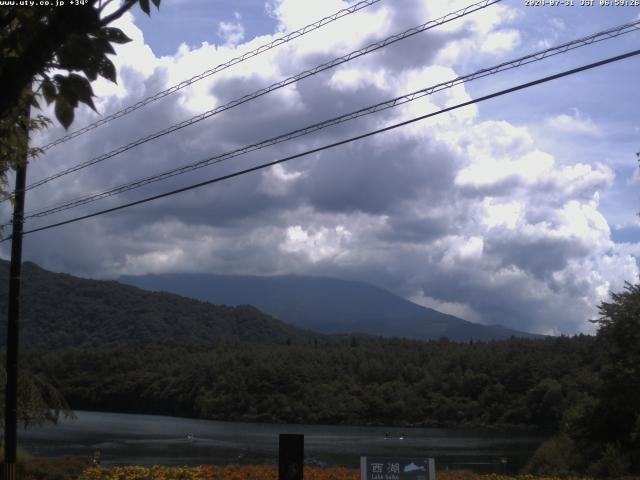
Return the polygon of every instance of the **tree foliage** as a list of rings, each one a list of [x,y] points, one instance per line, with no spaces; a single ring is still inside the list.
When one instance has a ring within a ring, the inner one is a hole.
[[[612,293],[610,301],[601,303],[599,307],[600,317],[593,322],[599,326],[593,348],[597,376],[589,394],[578,398],[563,415],[560,434],[543,445],[530,464],[530,471],[537,473],[585,472],[600,477],[617,477],[640,473],[640,285],[626,284],[624,290],[618,293]]]
[[[56,118],[67,128],[73,120],[73,111],[81,102],[95,109],[92,99],[93,93],[90,83],[100,76],[115,82],[116,78],[115,66],[107,55],[116,53],[111,44],[122,44],[131,41],[121,30],[108,25],[138,3],[145,13],[150,14],[149,0],[124,0],[111,14],[105,14],[105,10],[114,0],[88,0],[86,4],[67,8],[33,7],[9,7],[0,11],[0,49],[2,56],[0,67],[0,83],[4,92],[0,99],[0,117],[4,117],[6,113],[16,105],[17,100],[26,89],[40,90],[47,103],[55,103]],[[159,7],[161,0],[153,0],[153,4]]]
[[[334,424],[455,426],[522,425],[556,429],[563,412],[591,386],[584,379],[593,379],[595,366],[588,353],[593,346],[594,337],[580,336],[573,338],[464,343],[427,342],[359,337],[355,345],[348,336],[332,342],[308,340],[304,342],[280,345],[226,341],[213,345],[168,343],[152,345],[73,349],[31,353],[27,360],[34,370],[58,379],[61,390],[74,408],[138,413],[161,414],[223,420]],[[538,398],[551,413],[541,410]]]
[[[56,118],[67,129],[73,121],[75,110],[81,102],[95,110],[91,82],[100,76],[116,83],[116,70],[114,64],[107,56],[116,53],[112,44],[121,44],[131,41],[122,31],[108,25],[138,3],[143,11],[150,15],[149,0],[124,0],[109,14],[104,13],[115,0],[87,0],[86,4],[53,8],[49,6],[5,6],[0,11],[0,194],[6,189],[6,176],[8,171],[40,151],[28,148],[28,132],[48,125],[47,118],[36,114],[33,119],[29,119],[29,107],[38,109],[42,100],[53,105]],[[161,0],[152,0],[157,8]]]
[[[49,6],[4,6],[0,10],[0,193],[5,194],[8,172],[40,153],[41,149],[29,147],[29,132],[49,126],[49,120],[41,114],[31,115],[30,109],[39,109],[42,98],[48,104],[53,104],[56,117],[66,129],[73,123],[75,109],[82,103],[95,110],[91,82],[100,77],[116,82],[116,68],[107,55],[116,53],[111,44],[122,44],[131,40],[121,31],[108,25],[137,4],[150,15],[149,0],[125,0],[116,3],[112,0],[89,0],[83,5],[53,8]],[[43,376],[22,375],[19,385],[20,421],[26,425],[56,420],[59,413],[66,405],[56,388]],[[104,10],[112,3],[115,8],[107,15]],[[158,8],[161,0],[152,0]]]
[[[35,374],[29,371],[21,370],[19,375],[18,394],[18,423],[24,427],[39,426],[49,423],[56,423],[61,415],[68,417],[73,417],[68,404],[56,386],[42,373]],[[4,421],[5,394],[4,389],[0,393],[0,427]],[[3,386],[6,382],[6,373],[3,367],[0,371],[0,382]],[[4,365],[4,354],[0,359]]]
[[[162,292],[150,292],[111,281],[90,280],[46,271],[31,263],[25,261],[22,271],[24,282],[21,294],[23,300],[21,311],[22,318],[21,341],[25,348],[61,349],[67,347],[98,348],[108,346],[149,344],[174,339],[180,342],[211,345],[221,340],[284,343],[289,339],[296,343],[321,336],[281,322],[248,305],[235,307],[211,304]],[[9,273],[9,263],[0,259],[0,311],[6,311]],[[0,331],[0,346],[5,344],[4,331]]]
[[[43,129],[50,125],[49,119],[40,114],[34,116],[28,114],[30,107],[37,105],[37,95],[27,88],[22,94],[14,107],[4,116],[0,118],[0,193],[4,193],[9,171],[13,170],[27,158],[34,158],[42,153],[41,149],[29,145],[27,132]]]
[[[609,468],[610,460],[615,456],[619,457],[619,462],[627,464],[633,473],[640,473],[640,285],[633,285],[627,282],[624,291],[611,294],[611,301],[602,303],[599,308],[601,316],[597,321],[599,348],[602,352],[601,383],[596,396],[597,402],[587,418],[588,424],[587,431],[590,450],[601,454],[605,467]]]

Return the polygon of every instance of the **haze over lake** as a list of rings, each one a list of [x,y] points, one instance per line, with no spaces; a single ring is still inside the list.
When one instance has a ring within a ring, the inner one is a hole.
[[[360,455],[431,456],[436,458],[437,468],[468,468],[481,471],[502,471],[502,458],[507,459],[507,470],[513,470],[522,466],[545,437],[526,431],[491,431],[454,429],[287,425],[223,422],[159,416],[77,411],[77,419],[62,419],[58,425],[21,431],[19,437],[21,446],[31,453],[44,456],[73,455],[91,456],[95,450],[102,450],[102,463],[107,465],[120,464],[137,465],[166,464],[183,465],[241,463],[277,463],[278,433],[301,433],[305,435],[305,461],[312,465],[357,467]]]

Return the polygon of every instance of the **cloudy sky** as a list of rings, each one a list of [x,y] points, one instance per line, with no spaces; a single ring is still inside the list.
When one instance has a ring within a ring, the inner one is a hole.
[[[94,278],[116,278],[122,274],[189,272],[320,275],[368,281],[416,302],[473,321],[542,333],[591,332],[597,304],[628,281],[637,281],[640,232],[636,152],[640,149],[640,125],[637,89],[640,59],[634,58],[498,98],[258,172],[140,206],[25,237],[24,257],[46,268]],[[37,209],[215,155],[533,52],[640,18],[638,7],[564,6],[526,6],[523,0],[503,2],[299,82],[27,193],[27,211]],[[104,116],[354,3],[339,0],[166,0],[150,19],[137,10],[117,23],[134,41],[117,49],[118,85],[95,82],[96,104]],[[383,0],[373,6],[206,79],[120,119],[58,146],[30,164],[30,183],[386,37],[469,5],[469,1]],[[313,148],[405,120],[521,83],[638,48],[640,35],[634,33],[488,77],[388,110],[73,210],[27,223],[32,228],[169,190]],[[65,133],[58,124],[32,139],[41,146]],[[100,119],[94,112],[80,110],[71,131]],[[1,253],[7,259],[10,245],[3,242]],[[3,203],[2,218],[10,218]]]

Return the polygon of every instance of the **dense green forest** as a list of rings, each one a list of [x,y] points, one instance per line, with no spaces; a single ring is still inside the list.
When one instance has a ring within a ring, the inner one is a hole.
[[[351,424],[455,426],[490,426],[521,425],[545,429],[554,436],[539,449],[526,467],[530,472],[554,474],[588,473],[598,476],[617,477],[640,472],[640,286],[627,285],[626,291],[612,295],[612,301],[601,303],[597,337],[581,336],[531,340],[514,338],[506,341],[454,343],[447,340],[424,342],[355,336],[327,341],[316,338],[276,345],[224,340],[208,346],[167,343],[155,345],[31,352],[23,357],[23,365],[55,384],[73,408],[176,415],[225,420]]]
[[[23,423],[40,423],[57,417],[47,407],[162,414],[225,420],[333,424],[455,426],[529,426],[556,433],[536,454],[529,465],[532,472],[553,474],[579,472],[615,476],[640,472],[640,286],[630,286],[600,305],[597,336],[586,336],[457,343],[444,339],[426,342],[355,335],[329,336],[298,329],[268,316],[251,306],[225,307],[187,299],[172,294],[146,292],[114,282],[93,281],[47,272],[32,264],[25,264],[21,402]],[[4,297],[0,281],[0,308]]]
[[[99,348],[110,346],[146,344],[174,340],[186,343],[211,344],[225,339],[252,342],[284,343],[288,341],[305,341],[323,336],[285,324],[249,305],[233,307],[207,303],[182,297],[174,294],[149,292],[112,281],[88,280],[65,274],[49,272],[27,261],[23,266],[21,344],[28,348],[57,349],[72,347]],[[8,262],[0,260],[0,311],[7,312]],[[6,329],[0,329],[0,346],[5,344]]]
[[[592,353],[593,336],[539,340],[514,339],[500,342],[454,343],[446,341],[430,342],[355,337],[331,344],[264,345],[227,342],[210,347],[169,344],[139,347],[121,347],[110,349],[72,349],[54,352],[34,352],[24,357],[24,364],[56,381],[69,404],[74,408],[175,415],[224,420],[345,424],[478,425],[524,425],[555,428],[564,412],[595,388],[597,363]]]

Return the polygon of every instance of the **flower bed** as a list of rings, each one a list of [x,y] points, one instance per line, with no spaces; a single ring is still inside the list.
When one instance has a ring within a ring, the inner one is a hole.
[[[277,480],[277,465],[258,465],[254,466],[240,465],[217,466],[211,465],[192,467],[168,467],[164,466],[142,467],[89,467],[80,476],[77,480]],[[570,477],[561,479],[560,477],[542,477],[530,475],[505,475],[495,474],[483,475],[465,471],[442,471],[437,473],[437,480],[594,480],[587,477]],[[338,468],[326,468],[304,467],[304,480],[359,480],[360,471],[356,469]]]
[[[91,467],[86,469],[77,480],[277,480],[277,467],[273,465],[259,465],[255,466],[237,465],[218,466],[208,465],[207,466],[185,467],[171,467],[163,466],[141,467],[134,466],[124,467]],[[304,467],[304,480],[359,480],[359,471],[354,469],[340,468],[324,468]]]

